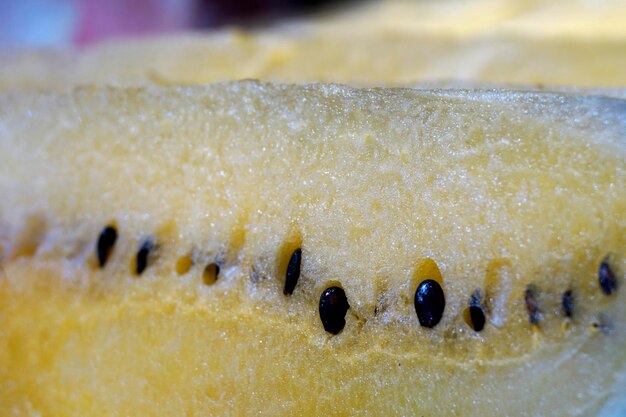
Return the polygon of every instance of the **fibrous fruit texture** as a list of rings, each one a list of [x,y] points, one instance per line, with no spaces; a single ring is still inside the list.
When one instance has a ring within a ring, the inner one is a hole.
[[[496,415],[608,415],[625,412],[626,352],[624,253],[626,230],[626,102],[618,99],[535,93],[354,89],[333,85],[291,86],[241,82],[202,87],[139,89],[85,88],[70,93],[3,95],[0,104],[0,415],[202,415],[247,414]]]

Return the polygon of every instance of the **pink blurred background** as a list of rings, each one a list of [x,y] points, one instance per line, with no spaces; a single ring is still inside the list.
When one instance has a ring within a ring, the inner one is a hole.
[[[163,32],[208,28],[228,24],[255,24],[299,13],[304,13],[334,2],[330,0],[0,0],[0,45],[17,46],[53,46],[84,45],[112,37],[149,34]]]

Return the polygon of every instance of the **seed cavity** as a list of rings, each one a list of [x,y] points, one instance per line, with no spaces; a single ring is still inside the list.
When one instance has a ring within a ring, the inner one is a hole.
[[[259,268],[255,265],[252,265],[250,269],[250,281],[255,284],[267,279],[266,275],[261,272],[256,268]]]
[[[594,332],[600,332],[606,334],[611,334],[612,330],[611,322],[605,314],[601,313],[594,318],[591,324],[591,330]]]
[[[283,293],[286,295],[291,295],[295,289],[300,276],[301,263],[301,259],[302,253],[301,248],[297,248],[293,253],[290,258],[289,262],[287,266],[285,282]]]
[[[350,307],[344,290],[337,286],[332,286],[323,291],[320,297],[319,306],[319,314],[325,331],[335,335],[339,334],[345,326],[346,323],[345,318],[347,311]]]
[[[465,311],[465,315],[464,313],[466,323],[474,330],[478,332],[482,331],[484,327],[486,321],[486,317],[484,312],[484,308],[482,302],[482,295],[481,291],[477,288],[471,296],[469,302],[469,307]]]
[[[220,270],[220,266],[215,263],[209,263],[205,268],[203,272],[203,277],[202,277],[204,285],[212,285],[217,281]]]
[[[152,253],[156,247],[154,241],[151,239],[146,239],[140,246],[136,256],[135,271],[136,275],[141,275],[145,270],[148,266],[150,262]]]
[[[177,259],[175,267],[176,271],[178,275],[183,275],[189,272],[193,264],[192,256],[188,255],[184,255]]]
[[[538,325],[542,318],[542,314],[539,305],[538,298],[538,294],[539,290],[535,285],[531,284],[525,289],[524,298],[529,322],[533,325]]]
[[[382,294],[379,294],[377,302],[374,308],[374,317],[375,317],[385,312],[387,307],[387,302],[386,297],[384,293],[380,293]]]
[[[513,301],[512,296],[513,282],[515,274],[512,262],[506,258],[497,258],[490,261],[487,266],[484,282],[484,299],[483,299],[485,310],[489,312],[488,321],[496,327],[502,327],[506,322],[512,309],[512,305]]]
[[[438,324],[442,317],[445,307],[445,298],[443,290],[439,283],[436,280],[428,279],[419,284],[416,290],[414,300],[415,308],[420,325],[428,328],[432,328]]]
[[[427,279],[430,279],[435,281],[441,285],[443,285],[444,280],[436,262],[430,258],[424,258],[417,264],[415,274],[416,282],[421,282]]]
[[[561,303],[562,311],[565,316],[569,318],[573,317],[575,305],[575,299],[574,295],[573,290],[569,289],[563,293]]]
[[[12,250],[9,256],[14,259],[20,257],[29,257],[35,255],[40,246],[44,240],[47,229],[47,221],[45,215],[38,213],[32,213],[24,218],[22,225],[18,229],[17,233],[13,237]],[[0,258],[2,254],[2,246],[0,241]],[[2,234],[0,230],[0,239],[2,238]]]
[[[110,225],[104,228],[101,232],[98,239],[96,247],[96,251],[98,260],[99,267],[103,268],[111,254],[116,241],[118,236],[116,228]]]
[[[617,288],[617,280],[614,272],[611,267],[609,263],[609,256],[606,256],[600,264],[598,274],[600,287],[602,291],[605,295],[611,295]]]

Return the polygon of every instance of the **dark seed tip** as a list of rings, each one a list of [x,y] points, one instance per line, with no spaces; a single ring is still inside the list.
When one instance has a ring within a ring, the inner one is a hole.
[[[531,283],[525,290],[524,298],[528,316],[529,323],[534,325],[538,325],[540,321],[542,316],[541,311],[539,307],[538,296],[538,290],[536,286]]]
[[[438,324],[442,317],[445,307],[445,298],[443,290],[439,283],[433,279],[428,279],[419,284],[416,290],[414,300],[415,308],[420,325],[428,328],[432,328]]]
[[[283,293],[286,295],[291,295],[295,289],[300,276],[301,262],[301,257],[302,253],[301,248],[297,248],[292,254],[287,267],[285,282]]]
[[[607,257],[601,262],[598,275],[599,277],[599,282],[602,292],[606,295],[611,295],[617,288],[617,280],[615,274],[610,265]]]
[[[140,275],[144,272],[147,267],[149,263],[150,252],[154,249],[155,245],[151,239],[146,239],[141,245],[137,253],[136,260],[136,274]]]
[[[565,316],[569,318],[573,317],[574,310],[575,306],[575,300],[573,290],[569,289],[563,293],[562,298],[562,311]]]
[[[96,251],[99,267],[103,268],[107,261],[112,251],[114,245],[117,239],[117,232],[115,227],[109,225],[104,228],[101,232],[98,239],[96,247]]]
[[[328,332],[335,335],[341,332],[345,325],[345,316],[349,308],[349,306],[345,292],[342,288],[335,286],[326,289],[321,295],[319,305],[319,313],[324,329]]]
[[[480,289],[476,289],[471,295],[469,305],[472,306],[481,306],[481,301],[483,297],[482,293]]]

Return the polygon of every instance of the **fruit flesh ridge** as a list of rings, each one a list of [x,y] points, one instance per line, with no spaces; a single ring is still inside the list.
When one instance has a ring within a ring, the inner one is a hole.
[[[612,299],[601,295],[594,277],[600,260],[610,251],[618,271],[623,271],[624,223],[624,161],[624,100],[526,93],[360,90],[335,85],[299,87],[246,82],[177,89],[81,89],[70,95],[4,95],[1,102],[0,179],[4,276],[0,289],[0,374],[7,407],[56,414],[150,412],[222,413],[225,409],[320,413],[330,406],[335,414],[424,411],[436,415],[470,415],[481,409],[519,415],[592,413],[622,396],[617,389],[624,367],[623,290]],[[416,285],[427,274],[438,274],[425,259],[434,259],[440,271],[447,303],[442,322],[431,332],[419,327],[411,302]],[[351,302],[345,330],[335,338],[324,333],[315,308],[320,292],[339,282]],[[485,330],[476,335],[462,319],[463,311],[474,289],[492,290],[493,304]],[[303,274],[292,297],[285,297],[279,263],[293,252],[293,244],[303,247]],[[100,229],[114,220],[121,236],[105,269],[97,269],[94,248]],[[138,279],[132,274],[131,258],[146,235],[157,237],[158,259]],[[538,284],[545,318],[538,329],[528,323],[522,297],[528,283]],[[576,319],[566,331],[558,300],[573,285],[580,300]],[[221,264],[220,277],[213,287],[201,284],[202,267],[215,260]],[[195,263],[187,274],[177,276],[175,261],[190,252]],[[601,312],[610,323],[611,332],[593,331],[589,327]],[[459,392],[452,401],[445,392]]]

